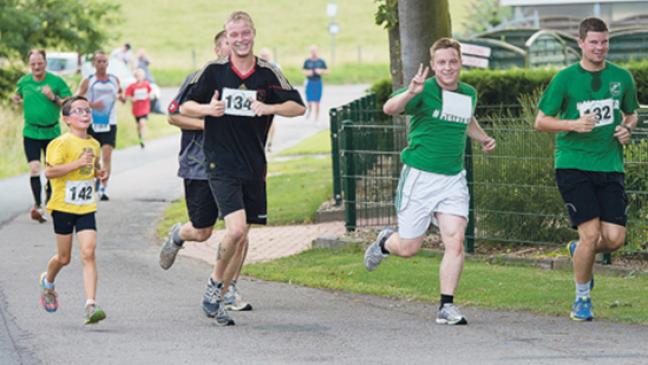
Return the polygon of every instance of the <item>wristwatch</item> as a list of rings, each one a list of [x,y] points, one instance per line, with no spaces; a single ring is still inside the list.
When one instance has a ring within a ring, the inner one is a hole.
[[[54,95],[54,98],[50,99],[53,103],[58,104],[60,100],[60,98],[56,95]]]

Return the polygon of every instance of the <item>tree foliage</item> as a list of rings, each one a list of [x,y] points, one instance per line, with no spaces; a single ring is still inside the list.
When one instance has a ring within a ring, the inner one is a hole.
[[[466,35],[469,36],[486,31],[501,24],[505,20],[511,16],[511,7],[502,7],[499,0],[473,0],[467,8],[468,15],[466,17],[467,20],[463,23]]]
[[[376,24],[380,26],[384,26],[384,28],[389,30],[398,27],[398,0],[375,0],[376,3],[378,3],[378,8],[375,17]]]
[[[108,1],[90,0],[75,1],[63,0],[0,0],[0,57],[11,59],[22,58],[24,61],[29,50],[34,48],[57,49],[64,49],[78,52],[82,54],[88,54],[100,49],[114,32],[109,32],[108,27],[117,24],[119,6]]]

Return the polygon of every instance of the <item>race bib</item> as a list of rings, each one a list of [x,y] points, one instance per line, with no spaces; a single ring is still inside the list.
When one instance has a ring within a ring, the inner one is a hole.
[[[134,100],[145,100],[149,99],[149,94],[148,89],[144,88],[138,88],[136,89],[135,89],[133,97]]]
[[[65,198],[65,203],[79,206],[91,204],[95,202],[93,184],[94,186],[94,180],[89,180],[66,181]]]
[[[449,91],[443,90],[442,97],[443,104],[440,118],[447,121],[465,123],[465,124],[469,123],[472,117],[472,100],[469,96]]]
[[[244,90],[227,88],[223,88],[222,93],[222,99],[225,103],[225,114],[229,115],[246,116],[252,117],[256,115],[251,109],[251,100],[256,100],[257,96],[256,90]]]
[[[99,124],[93,123],[92,125],[93,131],[97,133],[108,132],[110,131],[110,125],[108,124]]]
[[[615,103],[614,99],[610,99],[587,101],[580,102],[577,106],[579,113],[581,117],[586,114],[591,113],[595,114],[597,118],[597,122],[594,128],[612,124],[614,120],[614,111]]]

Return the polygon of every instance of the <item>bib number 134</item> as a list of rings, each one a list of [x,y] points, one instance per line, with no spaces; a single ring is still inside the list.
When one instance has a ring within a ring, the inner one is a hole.
[[[225,103],[225,114],[229,115],[248,116],[255,116],[255,113],[251,109],[252,100],[256,100],[257,94],[255,90],[243,90],[227,88],[223,88],[223,92],[222,99]]]

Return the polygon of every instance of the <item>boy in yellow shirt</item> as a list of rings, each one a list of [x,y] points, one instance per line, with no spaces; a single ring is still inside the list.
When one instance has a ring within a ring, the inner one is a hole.
[[[95,178],[103,178],[106,172],[100,169],[98,159],[100,148],[99,143],[87,134],[87,130],[92,122],[91,108],[86,98],[79,96],[70,98],[63,104],[62,111],[63,119],[69,127],[69,132],[55,139],[48,145],[47,152],[45,175],[52,183],[52,195],[47,206],[53,220],[57,246],[57,253],[49,260],[47,270],[41,274],[39,281],[42,290],[41,303],[46,311],[53,312],[58,308],[57,295],[54,288],[54,281],[60,270],[70,262],[74,229],[79,242],[81,259],[83,263],[83,279],[86,296],[85,313],[85,324],[96,323],[106,318],[106,313],[95,303],[97,278],[95,255],[96,239],[96,225],[95,218],[96,204],[94,188]]]

